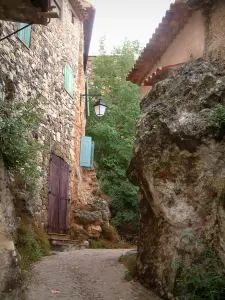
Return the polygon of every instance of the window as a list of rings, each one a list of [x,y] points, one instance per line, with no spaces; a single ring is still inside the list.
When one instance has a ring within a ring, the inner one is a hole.
[[[59,17],[61,16],[62,4],[62,0],[51,0],[51,7],[53,7],[52,10],[53,12],[57,12],[57,13]]]
[[[66,64],[64,71],[64,87],[68,93],[72,96],[73,96],[74,92],[74,76],[73,71],[70,65],[68,64]]]
[[[18,37],[26,46],[27,47],[29,48],[30,47],[31,33],[31,26],[29,26],[25,28],[18,32]],[[18,29],[20,29],[24,27],[29,24],[23,23],[18,23]]]
[[[80,166],[85,169],[88,170],[93,170],[94,158],[94,142],[93,142],[91,137],[83,136],[81,139],[80,156]]]

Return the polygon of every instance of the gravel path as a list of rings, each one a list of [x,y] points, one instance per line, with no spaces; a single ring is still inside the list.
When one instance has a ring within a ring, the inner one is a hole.
[[[75,300],[160,300],[154,294],[148,291],[136,282],[128,282],[123,279],[125,270],[124,266],[117,262],[120,255],[124,254],[127,250],[89,250],[81,250],[66,252],[62,252],[45,258],[41,261],[33,265],[31,270],[27,277],[25,296],[25,300],[50,300],[54,299]]]

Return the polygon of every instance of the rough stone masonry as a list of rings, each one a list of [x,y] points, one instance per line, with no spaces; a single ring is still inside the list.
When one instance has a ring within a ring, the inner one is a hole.
[[[73,10],[69,1],[62,1],[62,7],[61,14],[59,19],[53,19],[48,26],[32,25],[30,47],[28,48],[19,40],[16,34],[5,40],[1,43],[0,56],[0,71],[2,77],[13,85],[13,92],[6,87],[6,95],[11,93],[10,97],[15,101],[27,100],[38,97],[44,99],[44,108],[45,112],[42,123],[39,130],[38,138],[45,147],[45,151],[40,154],[39,161],[40,166],[44,171],[44,176],[40,184],[40,192],[37,198],[30,208],[35,215],[36,219],[40,225],[45,226],[47,219],[48,182],[50,154],[52,152],[64,159],[69,165],[71,169],[69,184],[70,199],[75,192],[75,187],[73,183],[75,174],[73,170],[79,166],[80,137],[84,134],[85,123],[84,106],[84,102],[80,103],[80,94],[84,92],[84,88],[85,78],[83,68],[83,21]],[[71,66],[74,74],[74,89],[75,93],[73,97],[64,89],[64,68],[67,63]],[[17,23],[7,22],[1,22],[1,36],[4,36],[17,30]],[[75,17],[72,19],[72,12]]]
[[[53,152],[65,160],[69,165],[71,169],[69,184],[70,198],[77,196],[74,184],[74,169],[79,168],[80,138],[84,135],[85,123],[84,101],[80,102],[80,94],[84,94],[85,77],[83,67],[83,21],[82,16],[73,11],[70,1],[64,0],[62,6],[60,18],[52,20],[47,26],[32,25],[31,32],[31,40],[29,49],[15,34],[1,42],[0,55],[0,76],[4,83],[5,101],[28,101],[32,98],[44,98],[44,107],[45,113],[39,129],[38,138],[45,148],[39,157],[39,166],[45,173],[39,184],[39,192],[35,200],[29,202],[29,208],[38,226],[46,228],[47,224],[47,215],[50,153]],[[17,274],[14,263],[14,242],[16,235],[16,228],[19,222],[16,217],[14,207],[15,200],[10,191],[10,184],[8,174],[1,160],[0,171],[0,275],[0,292],[6,288],[8,278],[12,282],[12,276]],[[74,74],[74,96],[70,95],[64,88],[64,69],[67,62],[71,67]],[[0,22],[0,36],[4,37],[18,29],[18,24],[11,22]]]

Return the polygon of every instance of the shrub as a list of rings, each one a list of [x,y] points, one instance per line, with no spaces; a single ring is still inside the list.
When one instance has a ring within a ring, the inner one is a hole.
[[[70,227],[69,232],[69,234],[72,239],[80,241],[84,241],[88,236],[88,234],[80,225],[74,224]]]
[[[191,264],[187,265],[178,265],[179,270],[178,274],[179,274],[178,278],[176,282],[176,291],[179,296],[179,300],[220,300],[224,299],[225,291],[225,277],[219,260],[213,250],[206,246],[203,251],[200,255],[196,255]]]
[[[210,117],[209,122],[210,120],[210,124],[213,130],[219,137],[223,137],[225,134],[225,105],[218,105],[214,110],[211,116]]]
[[[33,223],[32,219],[28,217],[23,217],[22,220],[21,224],[17,231],[18,231],[18,235],[16,245],[21,258],[20,262],[20,266],[22,270],[26,270],[32,262],[38,261],[39,260],[44,256],[49,255],[50,247],[47,234],[40,228],[36,227]]]
[[[94,189],[92,192],[93,196],[95,196],[100,197],[101,195],[101,191],[98,187],[98,189]]]
[[[106,239],[112,242],[118,242],[120,241],[120,237],[116,229],[116,228],[111,225],[104,224],[102,227],[102,231],[105,239]]]
[[[94,249],[107,249],[107,248],[104,241],[102,240],[89,240],[89,248]]]
[[[33,229],[35,234],[35,237],[37,241],[41,247],[42,251],[40,252],[42,252],[42,256],[46,256],[49,255],[50,249],[50,244],[48,238],[48,234],[42,229],[38,227],[34,227]]]
[[[129,249],[134,248],[134,246],[122,240],[116,243],[111,241],[105,240],[104,239],[94,240],[90,239],[89,242],[90,243],[89,248],[94,249]]]
[[[125,272],[124,280],[125,279],[129,281],[136,278],[137,276],[136,258],[137,257],[136,253],[130,253],[132,254],[128,254],[120,256],[119,261],[119,262],[123,264],[127,269]]]
[[[38,99],[29,99],[28,101],[12,102],[14,103],[5,102],[0,98],[0,155],[3,159],[6,167],[15,175],[19,185],[21,185],[31,192],[35,189],[37,179],[42,175],[42,171],[37,168],[37,155],[38,151],[42,150],[42,146],[38,142],[31,134],[37,132],[38,125],[43,115],[43,111],[40,107],[40,103],[44,100]]]

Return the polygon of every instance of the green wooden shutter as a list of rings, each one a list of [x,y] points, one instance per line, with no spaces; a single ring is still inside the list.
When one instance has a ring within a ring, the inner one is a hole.
[[[85,85],[85,90],[86,98],[85,96],[86,100],[85,98],[86,106],[86,117],[89,117],[90,115],[90,106],[88,92],[89,94],[88,87],[88,80],[87,78]]]
[[[68,93],[72,96],[73,96],[74,92],[74,76],[73,71],[70,65],[68,64],[65,65],[64,74],[64,86]]]
[[[91,165],[90,169],[92,170],[94,167],[94,142],[92,141],[91,155]]]
[[[31,33],[31,26],[29,26],[24,29],[18,32],[18,37],[28,48],[30,47]],[[18,29],[20,29],[27,25],[26,23],[18,23]]]
[[[80,166],[86,168],[91,168],[92,158],[92,139],[91,137],[83,136],[81,139],[80,156]]]

